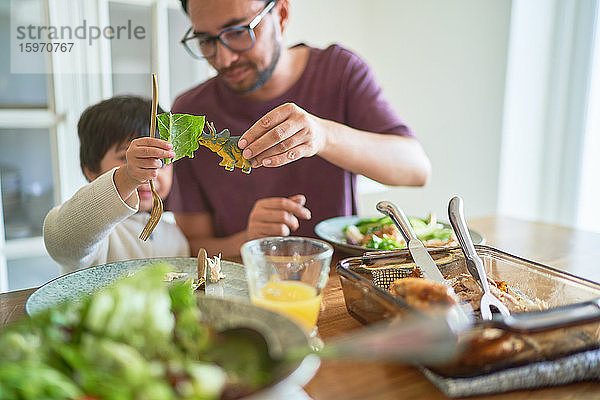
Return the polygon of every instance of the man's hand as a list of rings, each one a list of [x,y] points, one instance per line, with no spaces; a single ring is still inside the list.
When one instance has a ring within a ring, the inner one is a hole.
[[[312,115],[293,103],[287,103],[273,109],[261,118],[249,129],[243,134],[238,143],[239,147],[243,150],[242,156],[252,161],[252,167],[264,166],[271,167],[281,166],[304,157],[309,157],[318,153],[326,145],[326,129],[322,129],[322,119]]]
[[[278,197],[259,199],[255,204],[249,215],[247,231],[247,240],[270,236],[288,236],[292,232],[299,228],[299,219],[309,220],[311,217],[310,209],[304,207],[306,200],[304,195],[298,194],[288,198]]]
[[[134,182],[140,185],[158,177],[158,171],[162,166],[162,158],[175,158],[175,152],[171,150],[173,146],[171,143],[160,139],[148,137],[142,137],[133,140],[129,146],[126,153],[126,169],[128,177]]]

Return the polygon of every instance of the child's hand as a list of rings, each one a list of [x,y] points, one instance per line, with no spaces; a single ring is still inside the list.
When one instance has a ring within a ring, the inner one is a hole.
[[[160,139],[148,137],[142,137],[133,140],[129,146],[126,153],[126,169],[129,177],[140,185],[149,181],[158,177],[158,171],[162,166],[162,158],[175,158],[175,152],[171,150],[173,146],[171,143]]]

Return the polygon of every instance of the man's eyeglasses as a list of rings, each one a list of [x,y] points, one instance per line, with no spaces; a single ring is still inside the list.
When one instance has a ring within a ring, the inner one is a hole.
[[[223,30],[216,36],[211,36],[204,34],[197,34],[193,32],[193,27],[189,28],[181,42],[190,55],[198,59],[212,58],[216,55],[217,43],[217,39],[230,50],[236,52],[243,52],[251,49],[254,45],[256,39],[254,29],[261,21],[265,15],[271,11],[277,2],[277,0],[271,0],[263,9],[248,25],[231,27]]]

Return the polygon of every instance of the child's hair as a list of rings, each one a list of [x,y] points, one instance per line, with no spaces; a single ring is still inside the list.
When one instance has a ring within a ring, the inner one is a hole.
[[[99,173],[101,161],[112,146],[117,146],[129,142],[137,137],[148,136],[150,122],[151,100],[136,96],[116,96],[88,107],[82,114],[78,123],[78,134],[80,142],[80,165],[82,169],[86,168],[93,173]],[[158,107],[158,113],[163,111]]]

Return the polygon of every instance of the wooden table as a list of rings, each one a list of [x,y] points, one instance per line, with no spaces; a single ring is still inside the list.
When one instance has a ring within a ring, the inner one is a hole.
[[[512,254],[558,268],[600,283],[600,269],[597,264],[600,259],[600,234],[573,230],[563,227],[502,217],[490,217],[470,220],[469,227],[482,233],[487,239],[487,244]],[[306,392],[315,400],[326,399],[444,399],[447,398],[414,367],[381,362],[365,362],[324,360],[315,378],[305,388]],[[363,326],[347,313],[338,275],[333,268],[324,295],[324,306],[318,321],[320,335],[326,341],[335,336]],[[520,391],[483,397],[471,397],[497,400],[550,399],[600,399],[600,384],[595,382],[585,382],[552,388]],[[0,295],[0,326],[24,316],[24,303],[34,289],[28,289]],[[348,255],[336,254],[335,261]]]

